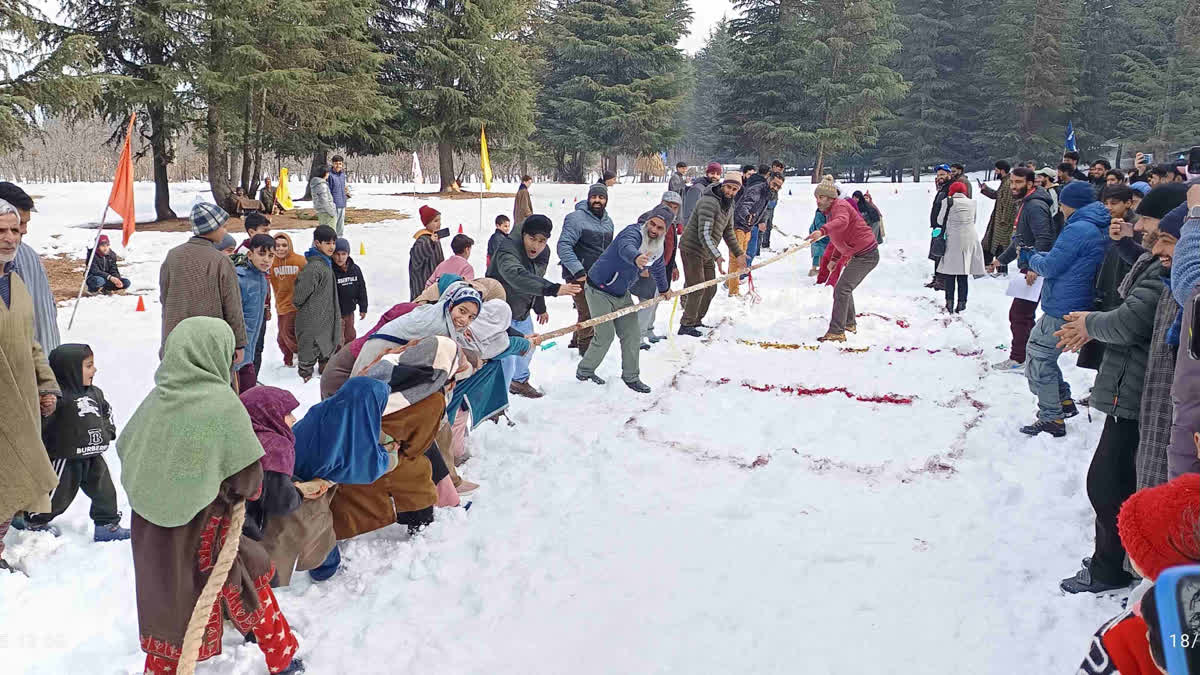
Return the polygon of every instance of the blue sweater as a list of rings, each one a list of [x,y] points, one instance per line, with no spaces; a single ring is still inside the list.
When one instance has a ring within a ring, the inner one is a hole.
[[[347,182],[347,176],[344,171],[340,173],[332,171],[330,171],[327,180],[334,204],[338,208],[346,208],[347,204],[346,190]]]
[[[622,297],[629,293],[630,287],[637,281],[640,271],[635,262],[640,253],[640,248],[643,241],[642,225],[632,224],[623,229],[592,266],[588,273],[589,282],[596,288],[616,297]],[[671,288],[666,273],[663,258],[661,254],[651,262],[648,268],[655,281],[659,293],[665,293]]]
[[[257,342],[262,326],[269,283],[267,275],[251,265],[247,264],[236,268],[242,303],[243,316],[247,337],[247,347],[244,352],[243,359],[235,366],[235,370],[239,370],[254,360],[254,347]]]
[[[1108,246],[1111,242],[1107,230],[1112,215],[1101,202],[1094,202],[1074,212],[1049,252],[1034,252],[1028,259],[1029,268],[1045,279],[1041,297],[1042,310],[1047,314],[1059,318],[1076,311],[1086,311],[1093,308],[1096,275],[1102,263]]]

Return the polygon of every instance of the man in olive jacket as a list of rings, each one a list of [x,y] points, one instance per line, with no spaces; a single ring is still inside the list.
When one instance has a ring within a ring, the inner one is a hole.
[[[700,198],[686,225],[680,246],[683,257],[685,286],[690,286],[716,278],[716,267],[724,274],[724,259],[719,250],[720,241],[724,240],[732,256],[744,267],[746,260],[745,252],[736,239],[733,229],[734,198],[743,185],[739,172],[726,173],[722,182],[709,188]],[[716,293],[716,285],[683,296],[684,312],[678,334],[696,337],[702,336],[698,330]]]
[[[1121,505],[1136,489],[1136,453],[1139,442],[1140,405],[1156,311],[1164,286],[1164,268],[1158,257],[1148,252],[1137,260],[1119,288],[1124,303],[1108,312],[1077,312],[1067,315],[1067,322],[1057,334],[1062,344],[1073,345],[1091,339],[1106,343],[1090,404],[1108,416],[1087,474],[1087,492],[1095,512],[1095,548],[1088,566],[1061,582],[1061,589],[1071,593],[1090,592],[1099,593],[1127,586],[1132,577],[1123,567],[1125,551],[1117,529],[1117,518]]]
[[[1010,183],[1011,164],[1004,160],[1000,160],[995,163],[996,174],[1002,179],[999,188],[994,190],[981,182],[980,190],[983,195],[996,201],[982,241],[985,265],[990,265],[994,259],[1007,249],[1012,238],[1016,209],[1016,201],[1012,195]],[[1007,274],[1007,265],[998,266],[998,273]]]

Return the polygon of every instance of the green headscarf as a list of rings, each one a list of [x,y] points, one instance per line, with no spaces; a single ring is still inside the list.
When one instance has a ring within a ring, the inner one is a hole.
[[[146,520],[162,527],[177,527],[187,523],[216,498],[222,481],[252,464],[264,454],[245,408],[231,387],[230,372],[235,345],[233,332],[224,321],[209,317],[191,317],[179,323],[167,337],[162,361],[155,374],[155,386],[132,416],[117,440],[117,452],[122,462],[122,482],[133,510]]]

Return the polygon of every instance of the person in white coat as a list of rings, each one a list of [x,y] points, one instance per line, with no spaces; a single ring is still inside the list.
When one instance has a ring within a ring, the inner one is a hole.
[[[986,272],[983,260],[983,250],[975,228],[976,204],[968,195],[966,184],[956,181],[949,187],[948,196],[942,204],[938,218],[943,227],[946,240],[946,251],[940,262],[937,271],[944,281],[947,312],[952,313],[962,312],[966,307],[969,280],[970,276],[982,276]],[[957,304],[954,298],[957,288]]]

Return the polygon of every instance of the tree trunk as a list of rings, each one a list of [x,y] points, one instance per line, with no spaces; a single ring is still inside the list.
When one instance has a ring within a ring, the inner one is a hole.
[[[249,186],[250,196],[253,197],[257,194],[262,177],[262,152],[263,132],[265,114],[266,90],[264,89],[261,96],[262,102],[256,124],[254,146],[254,159],[252,179],[251,185]]]
[[[150,136],[154,182],[155,182],[155,202],[156,220],[161,221],[178,217],[170,205],[168,168],[171,158],[168,135],[164,129],[164,110],[161,105],[153,104],[148,106],[148,115],[151,127]]]
[[[821,178],[824,172],[824,155],[825,149],[824,142],[821,142],[818,146],[818,151],[811,181],[812,183],[817,184],[821,182]]]
[[[205,123],[207,147],[208,170],[211,193],[216,204],[229,210],[229,198],[232,193],[232,189],[228,177],[228,159],[221,132],[220,115],[216,105],[210,104],[207,111]]]
[[[437,146],[438,150],[440,191],[444,192],[449,189],[454,179],[454,170],[453,166],[454,154],[452,145],[448,142],[440,139]]]
[[[247,196],[254,196],[250,191],[250,174],[252,166],[251,135],[252,109],[253,95],[248,95],[245,104],[243,114],[243,127],[242,150],[240,178],[240,186],[247,191]]]
[[[299,199],[302,201],[307,201],[311,200],[311,193],[308,183],[327,162],[327,148],[321,146],[314,151],[309,173],[306,178],[304,195]]]

